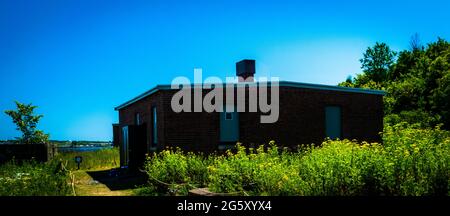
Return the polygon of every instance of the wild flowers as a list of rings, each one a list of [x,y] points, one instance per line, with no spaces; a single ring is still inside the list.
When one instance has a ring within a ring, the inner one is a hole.
[[[0,196],[26,196],[31,195],[35,196],[56,195],[66,195],[70,194],[70,188],[68,182],[68,175],[66,171],[62,170],[57,160],[46,163],[28,162],[23,162],[22,164],[18,164],[13,161],[0,166]]]
[[[235,152],[227,151],[224,155],[207,157],[190,153],[186,154],[179,150],[173,151],[165,151],[148,158],[146,169],[148,174],[173,183],[184,183],[195,187],[200,185],[209,187],[212,191],[224,193],[244,192],[249,195],[445,195],[449,194],[450,170],[450,133],[437,128],[431,129],[420,129],[396,125],[386,127],[383,136],[383,144],[377,143],[358,142],[354,140],[327,140],[319,146],[302,146],[298,152],[291,152],[279,148],[273,140],[266,146],[261,146],[255,149],[238,144]]]

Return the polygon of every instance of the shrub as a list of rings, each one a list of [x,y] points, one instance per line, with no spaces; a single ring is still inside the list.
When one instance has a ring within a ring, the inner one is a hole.
[[[447,194],[449,190],[450,170],[450,134],[448,131],[440,130],[439,126],[433,129],[408,128],[405,124],[399,124],[394,126],[386,126],[383,138],[386,151],[385,155],[389,159],[391,176],[385,182],[389,192],[394,195],[438,195]]]
[[[296,155],[284,151],[280,151],[272,140],[266,150],[263,145],[255,149],[248,149],[248,154],[246,148],[238,144],[236,153],[234,154],[229,150],[224,158],[219,156],[209,168],[209,186],[211,190],[218,192],[230,193],[243,192],[244,194],[261,195],[294,195],[296,190],[296,183],[298,183],[297,172],[298,167]]]
[[[201,154],[195,154],[191,153],[185,154],[179,149],[167,149],[159,153],[155,153],[152,155],[147,157],[147,161],[144,166],[149,178],[149,184],[148,188],[140,192],[140,195],[152,195],[164,193],[175,195],[187,195],[189,189],[196,187],[204,187],[207,180],[207,168],[209,164],[209,158],[204,156]]]
[[[414,110],[410,111],[402,111],[398,114],[389,114],[384,117],[384,121],[385,125],[391,125],[404,124],[401,122],[406,122],[411,125],[417,125],[418,127],[427,128],[432,128],[437,125],[440,121],[441,120],[439,115],[428,112],[421,110]]]
[[[46,163],[39,163],[34,161],[24,162],[21,165],[13,161],[0,166],[0,196],[45,196],[68,195],[71,193],[71,189],[68,183],[69,179],[68,172],[63,170],[59,161],[53,161]]]
[[[167,150],[149,157],[146,166],[146,170],[151,179],[147,191],[156,194],[186,194],[189,188],[208,186],[210,190],[221,193],[255,195],[399,195],[403,196],[434,195],[448,195],[450,190],[450,132],[442,130],[438,127],[431,129],[420,129],[418,125],[408,127],[406,122],[392,126],[387,125],[383,133],[383,144],[352,141],[348,140],[327,140],[319,146],[305,146],[296,152],[281,151],[272,140],[268,146],[261,146],[256,149],[247,149],[238,143],[236,152],[227,151],[225,155],[207,157],[190,153],[186,154],[179,150]]]

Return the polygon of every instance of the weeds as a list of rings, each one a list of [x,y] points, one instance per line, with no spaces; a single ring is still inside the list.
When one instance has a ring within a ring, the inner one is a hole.
[[[279,149],[273,140],[268,146],[261,146],[256,149],[247,149],[243,146],[238,144],[236,154],[229,151],[224,155],[208,156],[185,153],[179,150],[168,149],[148,157],[145,167],[150,179],[150,186],[144,190],[143,194],[148,193],[155,195],[159,194],[186,195],[189,188],[208,186],[213,192],[226,193],[242,192],[251,195],[388,195],[414,196],[425,195],[448,195],[450,178],[450,133],[439,128],[429,129],[421,129],[399,124],[394,126],[386,126],[383,135],[383,144],[375,143],[358,142],[354,140],[327,140],[319,146],[312,146],[300,148],[299,152],[290,152]]]
[[[110,149],[103,149],[95,151],[79,152],[69,152],[59,153],[56,158],[63,161],[67,162],[67,168],[71,170],[75,170],[78,168],[75,160],[75,156],[82,156],[82,161],[80,165],[80,170],[85,170],[113,168],[120,166],[119,149],[117,148],[112,148]]]
[[[0,166],[0,196],[46,196],[69,195],[71,190],[68,179],[69,179],[68,172],[62,168],[61,163],[56,160],[46,163],[41,163],[30,161],[19,164],[13,161]]]

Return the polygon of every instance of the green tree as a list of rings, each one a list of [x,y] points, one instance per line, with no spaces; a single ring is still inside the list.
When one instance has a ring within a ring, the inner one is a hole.
[[[347,87],[355,87],[354,80],[351,75],[349,75],[346,80],[346,81],[339,83],[338,86]]]
[[[363,57],[360,61],[362,65],[361,68],[368,78],[373,81],[377,83],[381,83],[387,80],[388,74],[394,62],[395,62],[396,52],[391,50],[387,44],[383,43],[377,43],[373,47],[369,47],[363,55]],[[364,84],[366,83],[361,83]]]
[[[415,34],[411,36],[409,44],[410,44],[410,50],[413,51],[423,50],[425,48],[422,45],[419,34],[417,33],[415,33]]]
[[[392,112],[399,113],[406,110],[411,111],[416,110],[425,113],[429,113],[431,117],[437,116],[444,125],[444,128],[450,128],[450,117],[449,113],[450,107],[450,78],[450,43],[440,38],[436,41],[427,45],[426,49],[417,49],[410,51],[402,51],[392,70],[391,77],[388,89],[388,95],[395,99],[391,105]]]
[[[430,44],[426,54],[430,57],[428,69],[424,75],[425,83],[426,83],[425,88],[428,94],[426,98],[428,99],[426,104],[428,109],[435,113],[437,113],[441,116],[446,129],[450,129],[450,43],[443,39],[439,38],[437,42]]]
[[[425,47],[421,45],[418,35],[414,35],[411,39],[410,44],[410,50],[404,50],[400,52],[397,59],[393,58],[397,55],[390,50],[387,45],[378,43],[371,48],[367,49],[361,62],[364,73],[359,74],[353,79],[348,79],[338,85],[342,86],[363,88],[378,89],[385,90],[387,93],[384,98],[385,112],[386,115],[385,122],[389,124],[404,121],[411,123],[416,123],[424,127],[432,127],[438,124],[442,123],[444,129],[450,129],[450,43],[439,37],[437,41],[429,44]]]
[[[29,144],[36,143],[44,143],[48,142],[49,135],[40,130],[37,130],[36,128],[39,121],[44,115],[35,115],[34,110],[38,107],[31,104],[25,104],[15,101],[18,110],[6,110],[5,113],[12,118],[13,122],[17,125],[17,130],[21,131],[23,137],[18,137],[16,138],[18,142],[23,143]]]

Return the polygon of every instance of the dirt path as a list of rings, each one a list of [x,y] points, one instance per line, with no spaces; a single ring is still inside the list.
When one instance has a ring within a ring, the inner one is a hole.
[[[109,170],[87,171],[80,170],[78,171],[74,171],[73,173],[75,177],[75,191],[77,196],[129,196],[133,195],[134,188],[128,189],[116,189],[112,190],[106,185],[104,181],[100,181],[93,178],[88,172],[106,172]]]

